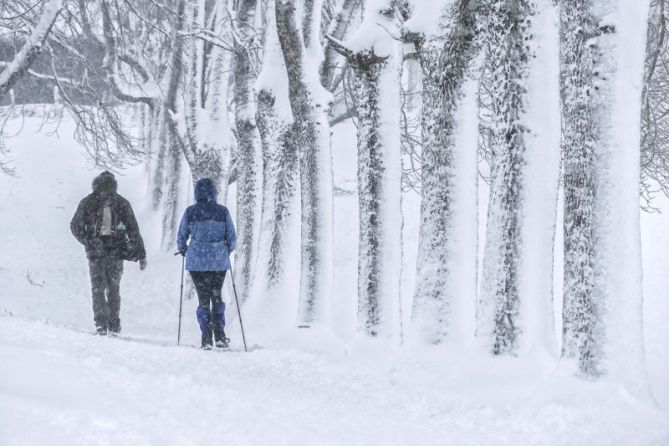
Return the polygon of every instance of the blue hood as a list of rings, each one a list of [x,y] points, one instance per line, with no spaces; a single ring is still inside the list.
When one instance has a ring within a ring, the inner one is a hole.
[[[211,179],[207,178],[202,178],[196,182],[194,190],[194,195],[197,202],[216,201],[218,192],[214,183]]]

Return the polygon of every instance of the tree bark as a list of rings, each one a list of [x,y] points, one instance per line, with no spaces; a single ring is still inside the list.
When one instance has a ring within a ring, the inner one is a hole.
[[[276,0],[276,16],[279,38],[289,79],[289,97],[294,119],[294,142],[299,150],[302,218],[300,298],[298,312],[298,324],[328,323],[331,312],[331,296],[333,275],[333,237],[332,160],[330,142],[330,132],[327,115],[327,107],[321,85],[313,83],[307,70],[318,69],[316,62],[307,58],[303,37],[300,32],[295,15],[296,7],[294,0]]]
[[[339,9],[328,31],[330,36],[338,40],[342,40],[346,34],[347,31],[353,18],[353,14],[361,0],[343,0]],[[337,59],[342,60],[344,59],[328,41],[324,50],[324,60],[320,68],[321,84],[329,91],[333,91],[335,86],[333,84],[337,68],[344,68],[337,66]]]
[[[236,23],[241,40],[234,40],[234,66],[235,84],[234,88],[235,122],[237,133],[237,216],[238,246],[236,250],[237,287],[242,303],[247,299],[252,278],[254,261],[259,233],[259,225],[261,205],[261,148],[259,143],[255,120],[255,114],[252,87],[255,78],[249,53],[253,40],[255,20],[256,0],[240,0],[237,8]]]
[[[423,104],[421,121],[422,131],[422,153],[421,218],[415,292],[412,317],[418,336],[431,343],[440,343],[446,340],[465,316],[454,311],[455,301],[463,297],[458,296],[455,281],[464,279],[454,277],[451,270],[456,259],[456,245],[463,235],[456,232],[454,208],[457,197],[456,166],[457,153],[460,148],[456,146],[457,114],[460,110],[467,70],[477,53],[476,42],[476,12],[471,0],[462,0],[457,2],[447,15],[453,31],[440,39],[430,36],[425,37],[418,49],[423,70]]]
[[[649,393],[645,364],[643,334],[639,205],[641,81],[643,77],[645,38],[648,9],[648,1],[637,2],[594,0],[583,2],[569,0],[561,2],[561,66],[565,203],[564,214],[565,261],[562,357],[576,360],[581,373],[590,378],[607,375],[619,380],[635,395],[647,397]],[[611,16],[620,18],[612,23]]]
[[[596,188],[595,169],[595,148],[600,141],[595,120],[596,104],[590,95],[593,91],[597,61],[601,56],[599,46],[588,44],[598,33],[598,27],[589,2],[566,1],[561,2],[561,82],[563,105],[563,132],[562,141],[564,180],[564,248],[563,329],[562,356],[577,358],[580,369],[586,373],[596,373],[601,346],[596,343],[596,332],[601,330],[601,311],[595,296],[595,240],[596,234],[595,203]]]
[[[360,331],[370,336],[395,337],[400,325],[399,315],[402,223],[401,206],[401,155],[399,127],[400,117],[399,53],[378,58],[370,49],[350,56],[349,63],[354,73],[354,91],[357,97],[366,99],[357,103],[356,112],[358,123],[358,182],[359,216],[358,291],[358,325]]]
[[[523,184],[526,128],[524,122],[527,66],[530,55],[525,40],[531,38],[527,31],[532,11],[530,3],[526,0],[493,0],[489,6],[488,15],[488,61],[492,78],[492,109],[493,131],[491,143],[493,150],[493,157],[483,270],[482,294],[479,301],[477,320],[477,334],[494,354],[516,355],[522,333],[520,313],[519,270],[521,263],[521,221],[523,201]]]

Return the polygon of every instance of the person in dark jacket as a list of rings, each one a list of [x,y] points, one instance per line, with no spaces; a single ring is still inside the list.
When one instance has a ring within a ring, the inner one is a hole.
[[[225,348],[229,344],[224,331],[225,321],[225,305],[222,300],[222,287],[227,270],[231,268],[229,256],[236,246],[236,232],[229,212],[226,207],[217,203],[217,191],[214,182],[207,177],[196,181],[194,192],[196,203],[186,209],[180,224],[177,239],[178,252],[185,256],[185,267],[189,272],[193,280],[199,300],[196,316],[202,333],[201,347],[209,350],[212,346],[212,333],[216,347]]]
[[[144,270],[147,264],[144,244],[130,203],[117,193],[117,183],[113,174],[106,170],[96,177],[92,184],[93,192],[81,200],[70,224],[71,233],[84,247],[89,262],[94,318],[97,333],[101,335],[111,334],[116,335],[121,331],[120,316],[120,296],[119,292],[124,260],[139,261],[140,269]]]

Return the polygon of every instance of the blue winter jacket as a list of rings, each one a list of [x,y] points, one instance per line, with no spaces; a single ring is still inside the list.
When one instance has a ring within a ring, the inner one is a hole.
[[[205,178],[197,181],[195,188],[195,194],[196,204],[188,207],[181,220],[177,238],[177,247],[180,253],[186,252],[186,259],[185,266],[188,271],[224,271],[230,269],[229,255],[236,247],[236,234],[230,213],[226,207],[216,202],[217,194],[216,188],[212,180]]]

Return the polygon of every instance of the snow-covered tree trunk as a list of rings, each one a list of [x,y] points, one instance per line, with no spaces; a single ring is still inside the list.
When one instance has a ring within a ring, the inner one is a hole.
[[[285,232],[292,216],[292,201],[296,197],[299,179],[297,149],[293,141],[293,127],[289,116],[281,116],[281,111],[277,109],[277,97],[269,89],[261,89],[258,95],[258,107],[257,120],[263,146],[263,203],[262,232],[267,233],[270,247],[270,255],[266,257],[259,257],[259,262],[266,262],[266,285],[273,286],[280,280],[287,260],[283,245],[288,236]]]
[[[259,235],[262,187],[261,166],[261,147],[255,121],[255,107],[252,88],[255,78],[250,52],[255,40],[255,21],[257,0],[239,0],[236,15],[236,26],[239,35],[234,40],[234,70],[235,82],[234,87],[235,123],[237,134],[237,219],[238,245],[235,252],[237,287],[242,303],[247,298],[252,277],[252,268]]]
[[[204,41],[200,39],[191,39],[184,50],[185,74],[183,89],[183,106],[180,110],[178,118],[184,120],[181,126],[181,138],[187,147],[187,157],[191,166],[191,171],[194,181],[204,177],[211,177],[218,184],[220,172],[220,163],[216,163],[216,155],[212,159],[200,150],[202,134],[202,127],[201,118],[203,114],[203,99]],[[204,0],[194,0],[187,3],[186,26],[183,32],[194,32],[205,27],[205,21]]]
[[[209,175],[216,181],[219,188],[219,198],[220,202],[226,202],[229,181],[230,157],[235,141],[227,111],[227,105],[229,98],[229,82],[230,76],[229,72],[233,61],[232,57],[222,48],[215,46],[211,51],[210,57],[212,67],[208,78],[209,82],[206,109],[203,114],[203,128],[201,150],[204,155],[203,159],[212,159]],[[228,2],[218,2],[222,5],[216,20],[221,21],[223,16],[226,12],[224,7]]]
[[[328,30],[328,35],[338,40],[343,39],[352,21],[354,12],[362,0],[342,0],[339,5],[334,18]],[[324,50],[324,59],[320,69],[321,83],[327,90],[332,91],[335,77],[337,74],[337,61],[344,58],[331,44],[327,44]]]
[[[400,325],[399,311],[400,289],[402,216],[401,211],[401,175],[400,118],[401,101],[400,94],[400,73],[401,55],[398,43],[386,31],[390,29],[399,30],[391,0],[368,5],[361,28],[350,38],[357,50],[349,50],[339,44],[339,50],[346,55],[354,74],[353,90],[355,97],[362,99],[356,103],[358,155],[359,246],[358,259],[358,323],[359,331],[369,336],[395,338]],[[331,37],[331,44],[337,44],[337,40]]]
[[[560,176],[560,141],[561,125],[560,110],[558,9],[552,0],[535,0],[535,12],[530,23],[531,39],[527,41],[531,54],[528,64],[527,95],[525,120],[528,130],[525,136],[526,149],[525,158],[526,173],[523,177],[523,188],[528,192],[524,195],[521,230],[522,248],[519,276],[520,280],[520,308],[523,335],[517,352],[522,355],[541,352],[559,357],[558,336],[555,328],[554,289],[555,247]]]
[[[356,54],[351,65],[355,74],[354,91],[358,98],[366,98],[355,107],[358,124],[358,188],[359,210],[358,301],[358,321],[360,330],[372,336],[389,335],[399,326],[399,285],[401,261],[401,158],[399,144],[399,82],[395,78],[398,73],[396,55],[390,56],[393,60],[381,59],[370,52]]]
[[[477,314],[477,335],[486,347],[495,354],[516,354],[521,334],[519,282],[519,266],[521,262],[521,229],[523,198],[522,189],[525,159],[525,99],[527,83],[527,66],[530,55],[526,40],[531,38],[528,30],[532,7],[528,0],[492,0],[488,6],[487,41],[488,60],[492,81],[492,107],[493,133],[491,142],[493,157],[481,290]]]
[[[161,116],[159,141],[164,148],[163,170],[162,213],[162,223],[163,235],[161,244],[164,249],[171,249],[175,242],[179,215],[178,202],[178,193],[181,176],[181,157],[186,151],[179,132],[179,116],[177,99],[184,68],[184,60],[186,56],[185,41],[176,35],[186,28],[187,19],[186,8],[187,0],[179,0],[177,7],[177,21],[174,32],[170,71],[166,83],[166,97],[159,103],[162,110],[158,116]]]
[[[591,2],[563,0],[561,4],[561,72],[563,128],[562,140],[564,179],[564,257],[563,325],[562,356],[577,358],[580,369],[586,373],[596,373],[597,359],[601,357],[601,345],[597,345],[597,338],[602,329],[601,308],[597,305],[595,267],[596,220],[595,215],[596,174],[595,151],[601,137],[596,119],[598,108],[607,106],[599,103],[601,99],[595,85],[595,73],[602,57],[600,45],[591,45],[591,39],[599,34],[598,23],[593,15]]]
[[[173,117],[179,131],[179,138],[182,143],[185,157],[189,165],[194,182],[201,178],[211,178],[217,186],[227,184],[228,152],[232,135],[227,120],[223,120],[221,110],[224,106],[227,94],[225,69],[226,61],[224,51],[217,46],[207,52],[204,39],[195,39],[182,49],[185,63],[185,81],[181,91],[183,95],[183,105]],[[209,22],[219,23],[226,12],[226,1],[218,2],[215,9],[207,8],[204,0],[189,3],[186,12],[185,28],[181,31],[195,33],[206,28]],[[220,35],[223,31],[219,25],[215,30]]]
[[[297,310],[300,277],[298,266],[300,229],[299,178],[299,164],[296,145],[293,141],[293,120],[288,95],[288,80],[276,26],[274,1],[270,0],[267,5],[265,27],[265,41],[262,68],[255,86],[258,91],[256,120],[262,144],[263,162],[263,186],[261,227],[257,260],[251,294],[245,311],[251,315],[254,332],[261,336],[270,326],[273,333],[267,333],[268,336],[276,336],[276,331],[288,329],[294,326]]]
[[[589,376],[610,375],[622,381],[635,393],[647,394],[643,346],[639,211],[639,156],[641,93],[644,64],[645,30],[648,8],[648,1],[637,2],[593,0],[582,2],[568,0],[561,3],[561,72],[563,115],[563,143],[565,198],[565,267],[563,321],[563,357],[576,359],[581,371]]]
[[[169,139],[168,131],[166,129],[166,120],[165,116],[166,110],[164,107],[155,107],[151,115],[152,137],[150,142],[152,158],[151,159],[150,187],[152,208],[157,211],[162,201],[165,172],[165,160],[168,149]]]
[[[332,162],[328,116],[328,96],[318,81],[319,60],[314,60],[317,52],[312,48],[308,55],[304,44],[305,40],[298,26],[295,0],[276,0],[276,17],[278,33],[289,80],[289,97],[295,123],[294,143],[297,147],[300,165],[301,207],[302,212],[300,297],[298,311],[298,323],[305,326],[314,323],[328,324],[331,313],[331,300],[333,273],[333,231]],[[312,34],[320,28],[320,15],[312,21]],[[312,38],[311,42],[316,45],[318,41]]]
[[[168,132],[166,136],[167,143],[166,147],[167,149],[165,161],[165,171],[169,173],[165,178],[162,216],[163,236],[161,245],[165,249],[170,250],[174,247],[181,213],[179,195],[181,179],[182,151],[177,142],[178,136],[174,127],[168,127]]]
[[[46,40],[63,6],[63,0],[48,0],[45,4],[43,8],[38,22],[22,47],[9,64],[0,73],[0,98],[4,97],[12,88],[23,74],[29,69],[32,63],[42,50],[42,46]]]
[[[476,217],[476,200],[466,203],[458,196],[476,183],[476,171],[467,171],[463,163],[468,157],[466,151],[475,152],[476,148],[457,138],[458,132],[467,123],[457,117],[463,115],[464,99],[463,86],[466,82],[467,70],[477,53],[475,22],[476,18],[475,1],[461,0],[448,9],[444,18],[450,31],[446,36],[422,36],[418,48],[423,72],[422,107],[422,151],[421,218],[415,292],[412,316],[416,336],[432,343],[441,343],[449,337],[460,339],[468,335],[463,332],[467,317],[463,310],[467,300],[476,294],[476,244],[464,232],[476,225],[476,219],[467,226],[459,227],[455,220],[458,212]],[[461,272],[455,275],[453,269],[466,258],[471,260],[469,268],[474,275]],[[458,246],[462,246],[463,238],[469,240],[474,254],[470,256],[458,251]],[[469,184],[458,184],[458,174]],[[469,287],[459,287],[462,282],[469,282]],[[465,114],[465,120],[472,117]]]

